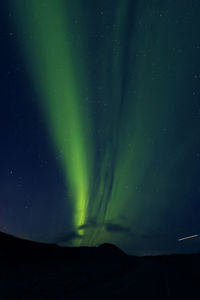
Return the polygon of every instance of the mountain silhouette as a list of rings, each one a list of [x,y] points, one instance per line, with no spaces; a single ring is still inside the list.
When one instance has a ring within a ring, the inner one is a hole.
[[[96,247],[63,247],[53,244],[40,243],[22,239],[0,232],[0,300],[19,299],[19,300],[54,299],[78,299],[82,298],[91,299],[170,299],[200,299],[200,254],[186,255],[171,255],[142,257],[130,256],[126,254],[115,245],[106,243]]]
[[[103,244],[98,247],[62,247],[55,244],[50,244],[32,241],[23,239],[4,233],[0,232],[0,261],[3,257],[4,260],[16,260],[20,262],[34,260],[39,261],[44,260],[46,261],[51,260],[70,261],[83,259],[86,260],[90,260],[95,259],[102,260],[121,260],[123,255],[124,260],[128,256],[121,250],[117,246],[110,244]]]
[[[99,248],[102,254],[108,255],[114,257],[119,257],[117,258],[125,257],[126,255],[125,251],[124,253],[120,248],[119,249],[116,245],[108,243],[104,243],[100,245],[99,244]]]

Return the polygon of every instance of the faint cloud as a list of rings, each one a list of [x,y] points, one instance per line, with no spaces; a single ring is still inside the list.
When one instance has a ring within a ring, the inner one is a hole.
[[[94,219],[90,219],[87,223],[83,224],[77,228],[79,229],[77,230],[92,228],[96,227],[100,227],[100,224],[97,224],[96,220]]]
[[[121,233],[131,234],[131,230],[127,227],[120,224],[108,222],[105,224],[105,228],[108,232],[112,232]]]
[[[75,239],[79,239],[83,238],[83,235],[78,234],[77,232],[73,231],[74,232],[66,233],[62,233],[55,238],[54,237],[54,242],[59,243],[70,242],[74,240]]]

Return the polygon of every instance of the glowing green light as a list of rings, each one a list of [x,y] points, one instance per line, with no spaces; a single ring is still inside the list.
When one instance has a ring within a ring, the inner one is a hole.
[[[72,45],[71,40],[66,31],[68,25],[64,13],[64,1],[49,1],[47,6],[42,5],[41,0],[30,0],[20,5],[18,1],[16,7],[18,11],[18,23],[20,26],[19,31],[26,28],[31,38],[25,41],[25,47],[27,60],[31,75],[40,96],[40,104],[46,116],[49,132],[55,146],[65,173],[71,196],[71,200],[74,208],[74,227],[76,228],[85,222],[87,207],[87,203],[89,195],[91,178],[91,162],[92,156],[89,136],[89,127],[87,113],[83,113],[84,107],[82,99],[83,79],[79,77],[80,70],[77,69],[76,62],[76,54],[77,49],[72,49]]]

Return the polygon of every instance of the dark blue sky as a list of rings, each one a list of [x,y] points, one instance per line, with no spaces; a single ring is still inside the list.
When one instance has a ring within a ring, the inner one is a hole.
[[[70,35],[71,46],[80,48],[76,53],[77,60],[74,65],[75,73],[84,73],[87,80],[86,84],[82,84],[86,96],[79,105],[90,111],[91,135],[90,140],[93,146],[93,157],[91,161],[93,169],[89,203],[87,207],[87,218],[83,224],[88,232],[81,238],[73,225],[74,213],[70,193],[70,183],[66,181],[66,176],[60,156],[59,149],[55,150],[44,112],[39,104],[41,102],[40,87],[32,80],[31,69],[24,52],[25,44],[30,43],[32,38],[28,26],[23,28],[16,25],[17,15],[11,1],[2,1],[0,5],[0,49],[1,65],[0,88],[1,97],[0,122],[0,226],[2,231],[31,239],[50,242],[80,239],[87,245],[109,242],[115,243],[130,253],[142,254],[149,253],[200,252],[200,237],[178,243],[179,238],[189,235],[200,234],[200,48],[200,1],[185,1],[133,1],[90,1],[74,1],[72,6],[66,1],[66,17],[70,15],[70,29],[66,29],[66,35]],[[50,0],[42,1],[37,5],[50,10]],[[36,36],[35,42],[39,49],[41,41]],[[18,3],[22,11],[25,2]],[[33,64],[37,64],[37,58],[32,58]],[[103,189],[103,196],[98,196]]]

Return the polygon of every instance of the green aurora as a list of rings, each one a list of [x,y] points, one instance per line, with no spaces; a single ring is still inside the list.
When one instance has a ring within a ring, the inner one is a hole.
[[[72,230],[77,233],[77,238],[72,243],[76,245],[91,245],[106,241],[117,242],[127,245],[136,232],[145,231],[147,227],[153,224],[161,224],[164,213],[173,203],[167,201],[175,189],[174,179],[181,171],[180,167],[194,140],[194,134],[185,138],[176,124],[182,97],[187,91],[182,88],[187,79],[190,58],[193,54],[190,44],[186,43],[194,26],[188,27],[186,36],[177,22],[175,30],[173,21],[181,8],[184,12],[186,1],[180,9],[178,2],[168,5],[168,1],[111,1],[109,5],[104,1],[98,1],[98,10],[90,1],[38,0],[20,1],[11,1],[17,26],[19,44],[25,54],[28,73],[38,93],[38,104],[45,116],[47,129],[57,156],[65,174],[66,188],[69,192],[68,198],[72,206],[71,214],[73,219]],[[154,206],[154,215],[148,215],[148,210]],[[121,238],[120,232],[127,234],[127,239]],[[94,42],[91,38],[97,32],[98,36]],[[23,38],[24,27],[28,39]],[[184,45],[184,51],[179,51]],[[167,155],[163,150],[167,148]]]
[[[50,135],[55,146],[55,151],[60,152],[60,163],[62,164],[70,190],[73,207],[74,225],[77,228],[86,222],[87,208],[91,185],[92,152],[89,134],[89,118],[86,111],[81,102],[82,93],[81,92],[84,88],[84,77],[80,76],[76,59],[81,53],[72,48],[70,38],[67,38],[66,28],[70,25],[65,23],[64,6],[64,1],[49,1],[48,6],[42,5],[41,1],[33,0],[27,2],[23,1],[23,5],[19,6],[19,20],[24,21],[19,25],[28,27],[28,32],[32,37],[31,43],[25,45],[27,59],[35,85],[39,88],[40,104],[46,116],[47,124]]]

